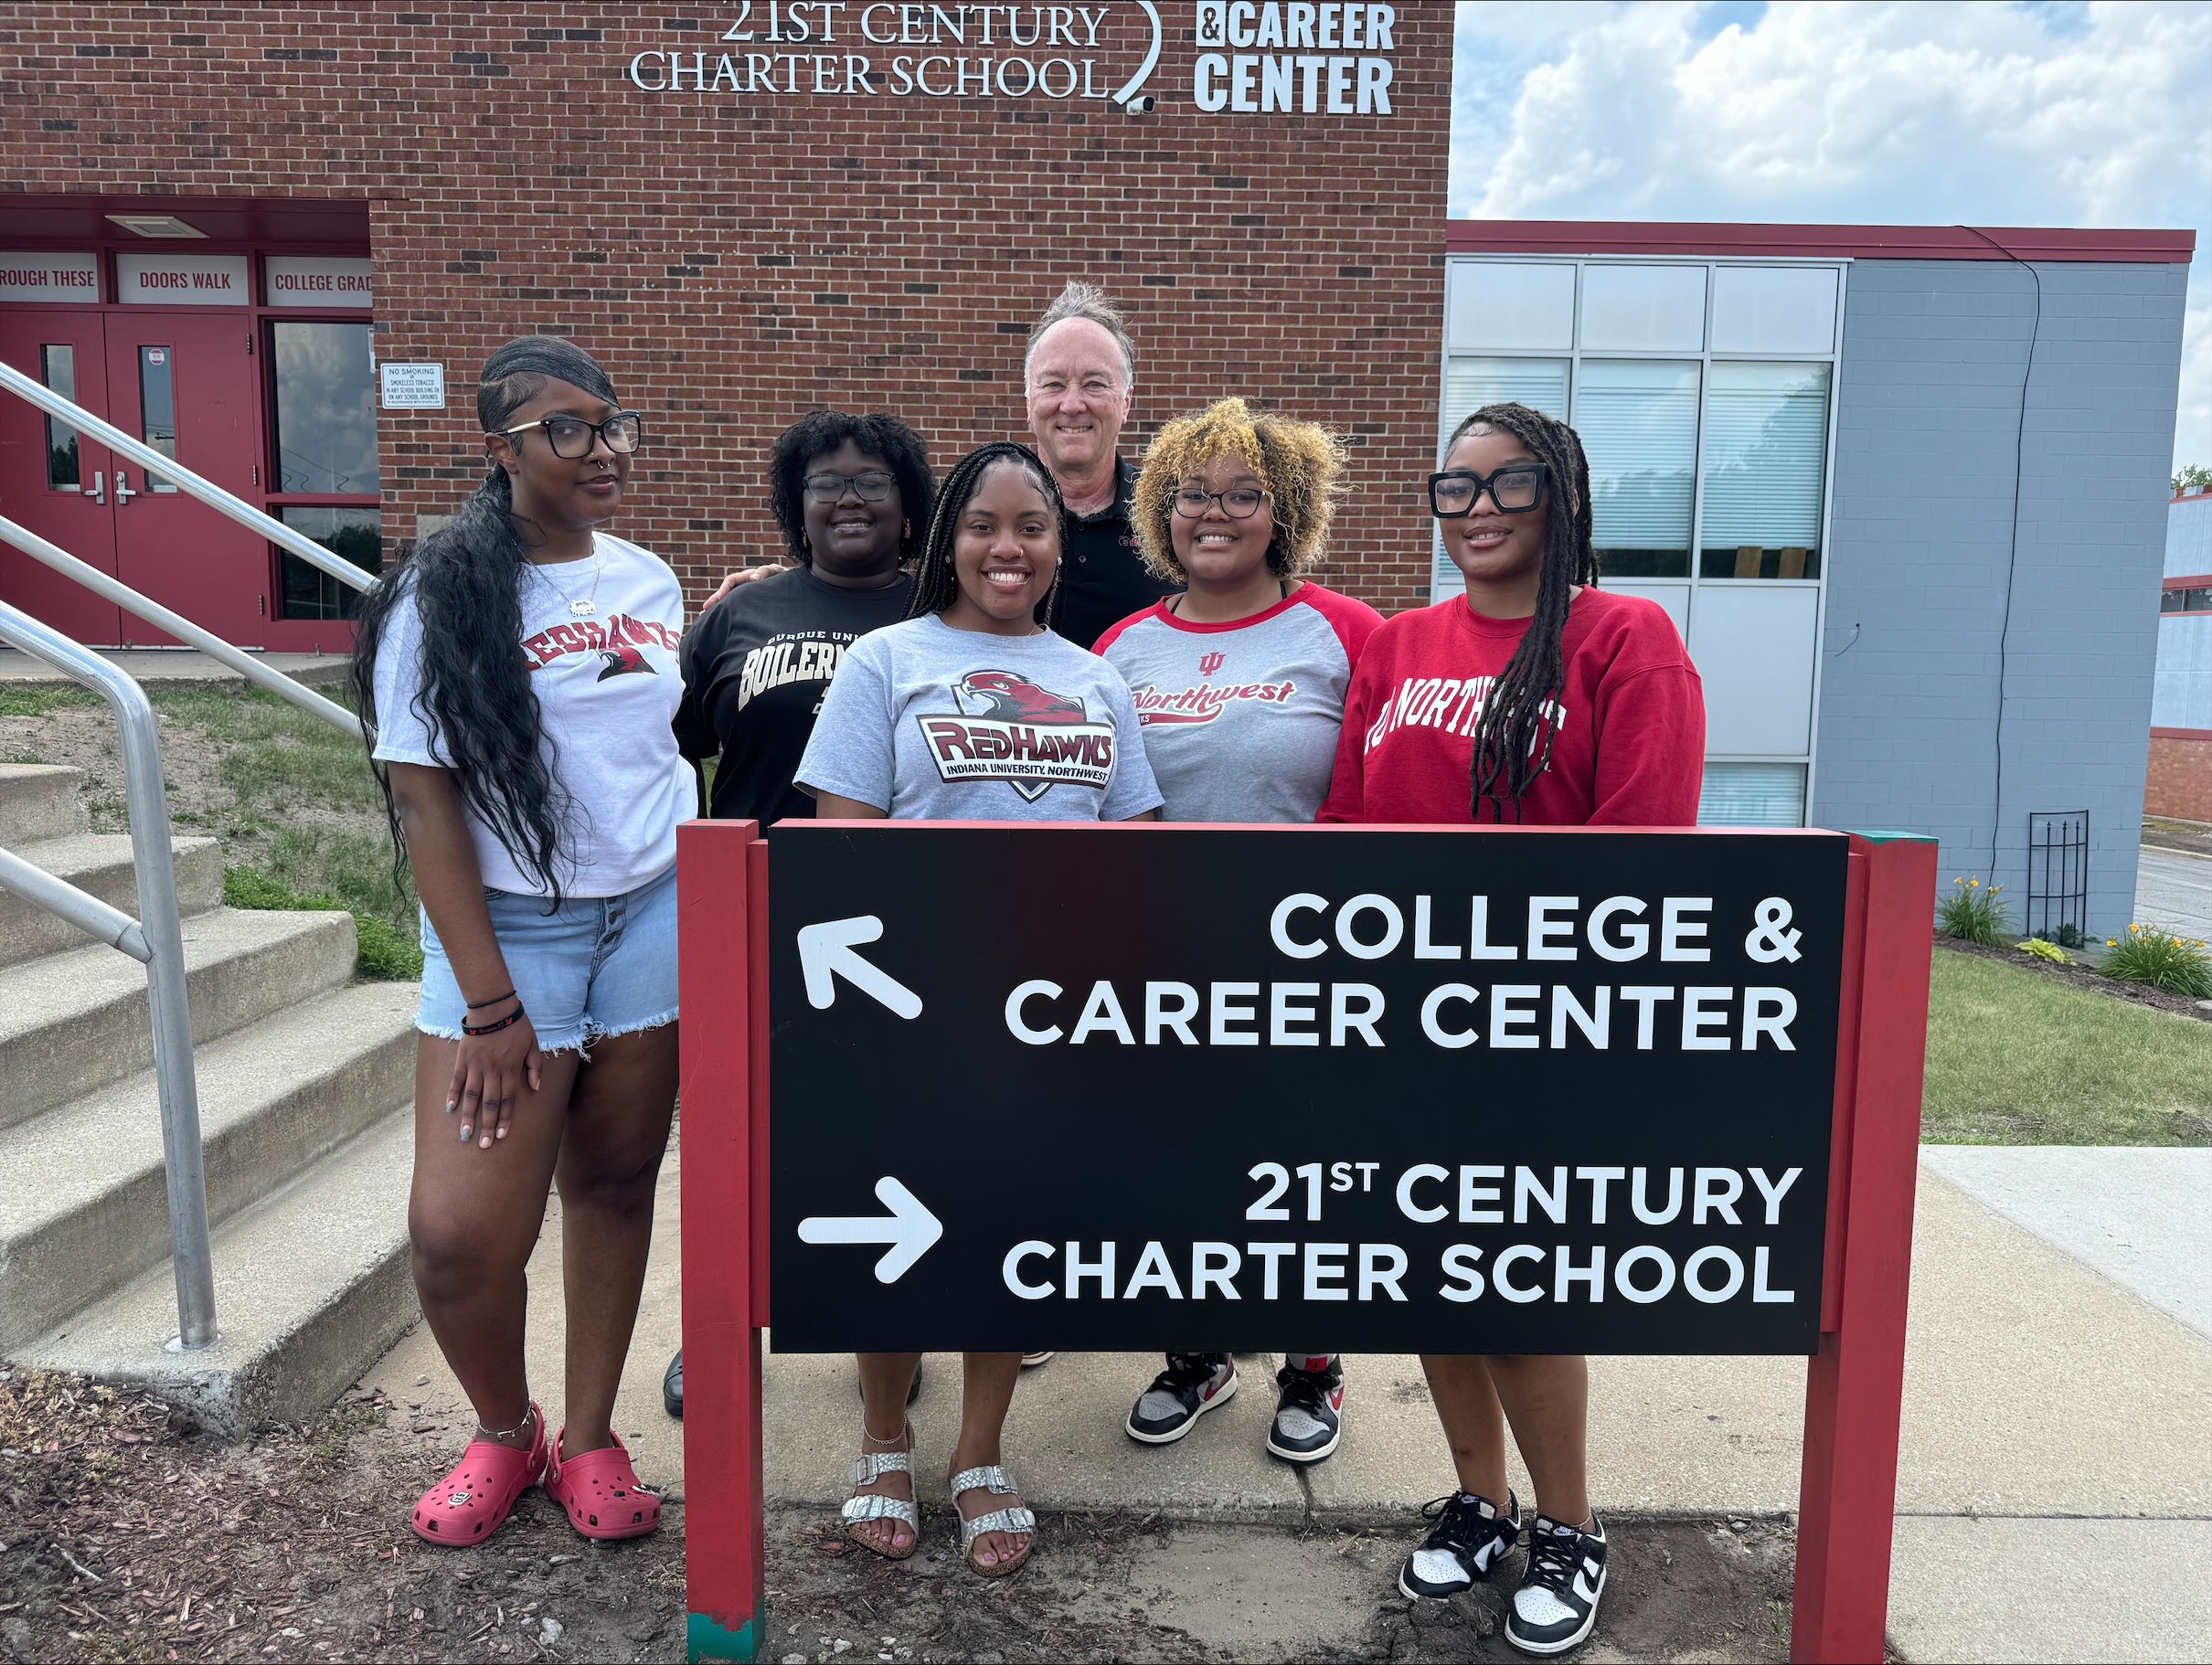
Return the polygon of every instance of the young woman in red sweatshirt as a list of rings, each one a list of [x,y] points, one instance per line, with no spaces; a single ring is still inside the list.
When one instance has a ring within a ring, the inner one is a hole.
[[[1447,552],[1464,578],[1465,596],[1390,619],[1370,636],[1351,684],[1324,822],[1686,826],[1696,822],[1705,741],[1701,684],[1667,613],[1653,601],[1599,590],[1588,462],[1572,428],[1517,403],[1481,408],[1456,430],[1428,490]],[[1563,1653],[1590,1636],[1605,1578],[1606,1536],[1586,1493],[1587,1364],[1582,1356],[1425,1354],[1422,1363],[1456,1468],[1457,1490],[1427,1509],[1436,1526],[1399,1573],[1405,1596],[1445,1599],[1489,1575],[1519,1537],[1521,1512],[1507,1486],[1505,1430],[1508,1422],[1536,1489],[1528,1558],[1505,1622],[1507,1641],[1528,1654]]]

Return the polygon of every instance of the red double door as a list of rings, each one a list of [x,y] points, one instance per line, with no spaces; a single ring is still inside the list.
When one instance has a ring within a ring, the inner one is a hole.
[[[0,514],[132,588],[239,645],[263,646],[275,607],[273,551],[266,540],[12,395],[0,393]],[[0,359],[251,504],[261,504],[259,388],[251,323],[246,316],[130,309],[34,310],[0,307]],[[171,645],[173,640],[69,579],[0,541],[0,598],[88,645]]]

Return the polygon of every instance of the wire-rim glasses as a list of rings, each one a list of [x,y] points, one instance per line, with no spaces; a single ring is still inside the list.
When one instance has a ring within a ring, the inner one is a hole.
[[[1473,470],[1450,470],[1432,473],[1428,480],[1428,492],[1432,512],[1437,518],[1461,518],[1471,514],[1486,492],[1499,514],[1526,514],[1542,506],[1549,474],[1547,463],[1523,462],[1503,466],[1487,476]]]
[[[617,454],[635,453],[642,440],[642,419],[637,412],[624,410],[596,424],[570,415],[555,415],[497,432],[503,437],[512,438],[542,429],[554,455],[564,460],[580,460],[590,454],[596,442],[603,440],[609,451]]]

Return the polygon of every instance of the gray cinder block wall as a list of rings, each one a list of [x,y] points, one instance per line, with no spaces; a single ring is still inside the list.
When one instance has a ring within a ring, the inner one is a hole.
[[[2043,299],[2023,432],[2021,390],[2036,315],[2036,282],[2016,262],[1860,260],[1849,271],[1838,402],[1813,824],[1929,832],[1941,842],[1941,887],[1960,875],[2005,884],[2024,925],[2029,814],[2087,808],[2092,836],[2088,919],[2093,933],[2111,935],[2132,913],[2151,706],[2186,267],[2164,264],[2037,262]],[[2014,506],[2015,447],[2021,459],[2015,562]]]

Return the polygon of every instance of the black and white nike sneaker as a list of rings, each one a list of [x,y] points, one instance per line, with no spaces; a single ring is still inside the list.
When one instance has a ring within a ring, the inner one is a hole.
[[[1267,1441],[1267,1449],[1275,1457],[1299,1463],[1319,1462],[1335,1451],[1342,1437],[1342,1413],[1345,1393],[1341,1356],[1331,1354],[1322,1358],[1322,1369],[1303,1369],[1295,1358],[1289,1358],[1278,1374],[1279,1400]]]
[[[1238,1385],[1236,1367],[1231,1353],[1167,1353],[1167,1366],[1133,1405],[1124,1427],[1131,1437],[1145,1444],[1169,1444],[1186,1436],[1202,1415],[1232,1398]]]
[[[1422,1515],[1437,1522],[1420,1546],[1402,1565],[1398,1579],[1398,1590],[1409,1597],[1442,1600],[1470,1589],[1474,1583],[1487,1578],[1518,1539],[1522,1522],[1516,1501],[1510,1492],[1503,1514],[1493,1501],[1472,1493],[1455,1492],[1424,1505]]]
[[[1539,1515],[1530,1528],[1529,1548],[1521,1583],[1509,1603],[1505,1629],[1507,1641],[1519,1651],[1542,1657],[1561,1653],[1578,1646],[1590,1635],[1605,1581],[1607,1544],[1601,1522],[1592,1511],[1590,1530],[1583,1531]]]

